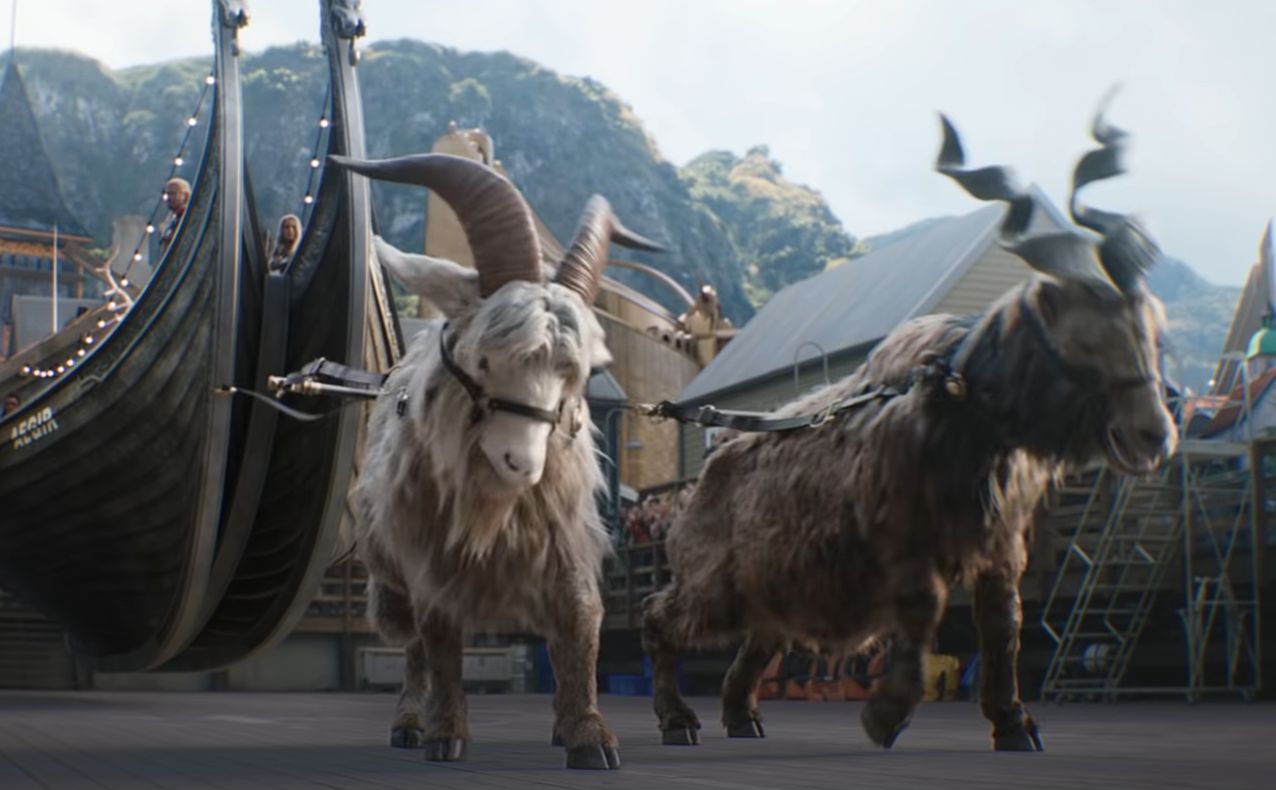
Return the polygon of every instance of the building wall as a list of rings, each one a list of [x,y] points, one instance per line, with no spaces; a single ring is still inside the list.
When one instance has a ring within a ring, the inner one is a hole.
[[[998,246],[994,245],[980,258],[941,300],[931,312],[937,314],[947,313],[966,314],[982,311],[1008,290],[1030,278],[1033,272],[1022,260]]]
[[[331,691],[341,689],[340,639],[333,635],[301,634],[294,633],[270,651],[230,667],[226,671],[225,686],[227,690],[250,691],[264,690],[275,691]]]
[[[800,368],[796,384],[791,369],[771,376],[747,387],[709,399],[709,403],[721,409],[756,411],[770,411],[826,383],[823,364],[818,360],[813,363],[806,363]],[[706,454],[706,430],[697,425],[686,424],[678,426],[682,448],[678,479],[687,479],[697,476]],[[854,371],[867,357],[868,348],[863,348],[828,360],[828,382],[835,382]]]
[[[649,334],[604,314],[599,315],[614,360],[608,369],[624,389],[630,403],[650,403],[673,398],[699,373],[699,365],[688,356]],[[678,428],[673,422],[657,422],[629,411],[620,420],[619,455],[620,479],[626,484],[639,490],[671,482],[677,478],[678,460]]]

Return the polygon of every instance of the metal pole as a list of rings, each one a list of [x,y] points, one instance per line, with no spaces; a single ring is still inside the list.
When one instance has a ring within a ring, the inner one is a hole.
[[[59,266],[58,245],[58,232],[56,223],[53,227],[53,252],[52,295],[52,324],[51,333],[55,334],[59,331],[58,314],[58,270]]]
[[[830,384],[829,374],[828,357],[826,350],[817,342],[808,340],[798,345],[794,352],[793,367],[793,374],[795,391],[800,391],[800,387],[799,378],[801,363],[798,358],[803,348],[809,345],[814,347],[820,352],[823,365],[824,385]]]
[[[1261,446],[1251,445],[1251,458],[1254,494],[1251,506],[1251,580],[1250,637],[1252,641],[1253,675],[1250,680],[1255,692],[1262,689],[1262,639],[1261,635],[1262,563],[1261,553],[1264,549],[1267,523],[1266,509],[1267,491],[1264,462],[1268,454],[1263,448],[1272,446],[1265,443]]]

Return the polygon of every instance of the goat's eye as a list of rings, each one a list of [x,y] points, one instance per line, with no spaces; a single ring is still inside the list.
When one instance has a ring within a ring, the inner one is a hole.
[[[489,365],[488,361],[486,357],[481,357],[478,364],[479,371],[487,372],[489,369]]]

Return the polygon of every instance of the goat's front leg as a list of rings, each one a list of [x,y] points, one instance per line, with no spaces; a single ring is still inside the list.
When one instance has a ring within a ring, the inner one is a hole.
[[[413,608],[401,586],[387,582],[387,575],[374,572],[370,573],[368,585],[368,602],[369,614],[378,631],[387,642],[403,644],[405,656],[404,681],[391,731],[390,745],[396,748],[422,748],[424,735],[423,713],[427,684],[425,648],[420,637]]]
[[[467,718],[467,703],[462,683],[463,644],[461,626],[436,613],[428,616],[420,629],[428,671],[428,701],[424,735],[425,759],[431,761],[458,761],[464,759],[470,735]]]
[[[1022,613],[1019,589],[1019,573],[1009,574],[1004,571],[990,571],[979,575],[975,580],[973,609],[978,632],[981,662],[979,698],[982,712],[992,724],[994,749],[1009,751],[1042,751],[1043,747],[1037,726],[1020,699],[1017,674]]]
[[[861,722],[872,741],[884,748],[891,748],[900,734],[907,726],[916,707],[923,695],[923,663],[934,637],[946,603],[947,588],[930,569],[918,568],[900,577],[922,581],[921,585],[913,586],[896,594],[893,605],[897,628],[892,645],[892,665],[877,694],[866,703],[861,713]]]
[[[592,579],[567,579],[560,583],[548,603],[551,619],[547,640],[550,658],[556,681],[554,739],[566,747],[567,768],[612,769],[620,767],[618,741],[597,708],[597,662],[603,607],[597,584]]]
[[[784,646],[779,641],[769,640],[750,633],[739,649],[736,657],[724,679],[722,689],[722,722],[727,731],[728,737],[753,738],[765,737],[757,697],[757,686],[763,672],[771,660]]]

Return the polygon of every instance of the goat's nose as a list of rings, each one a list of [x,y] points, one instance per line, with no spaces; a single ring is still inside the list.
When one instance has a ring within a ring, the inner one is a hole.
[[[511,453],[507,451],[504,454],[503,459],[507,467],[514,472],[519,472],[521,469],[514,459]]]
[[[1137,439],[1145,448],[1164,448],[1168,437],[1164,431],[1157,429],[1141,429],[1136,432]]]

